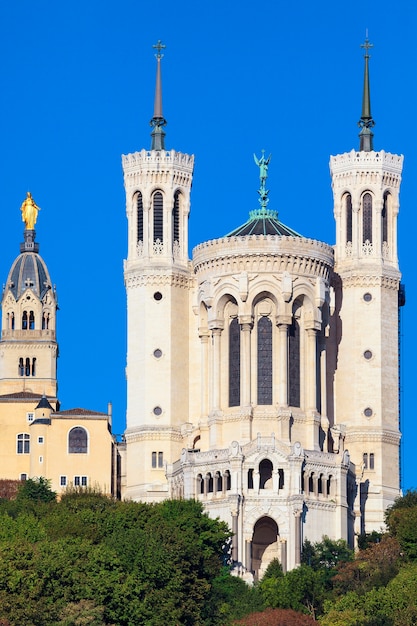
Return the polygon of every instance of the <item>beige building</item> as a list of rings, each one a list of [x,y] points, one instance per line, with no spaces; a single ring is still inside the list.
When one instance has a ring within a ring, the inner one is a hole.
[[[50,479],[52,489],[60,494],[69,486],[100,488],[105,493],[117,495],[119,488],[117,478],[118,457],[115,442],[111,433],[111,409],[105,414],[78,408],[61,411],[57,395],[57,367],[58,347],[56,335],[56,322],[57,300],[46,264],[40,255],[34,228],[38,209],[29,193],[22,206],[22,216],[25,223],[24,238],[20,251],[9,272],[2,299],[2,328],[0,348],[0,478],[16,480],[42,476]]]
[[[174,497],[199,498],[209,513],[225,520],[233,530],[232,558],[243,575],[259,577],[275,555],[286,570],[298,565],[303,540],[319,541],[323,535],[347,539],[353,546],[355,534],[383,528],[385,508],[399,495],[399,408],[398,315],[403,296],[397,254],[397,221],[403,156],[374,150],[368,76],[368,44],[366,40],[364,89],[359,149],[330,158],[336,238],[335,246],[306,238],[283,224],[268,206],[267,178],[269,157],[255,158],[260,176],[259,209],[250,212],[249,219],[231,233],[198,245],[188,258],[188,223],[194,157],[166,149],[161,90],[161,47],[158,43],[156,90],[151,149],[123,156],[128,226],[128,251],[125,265],[128,317],[126,465],[125,497],[152,502]]]

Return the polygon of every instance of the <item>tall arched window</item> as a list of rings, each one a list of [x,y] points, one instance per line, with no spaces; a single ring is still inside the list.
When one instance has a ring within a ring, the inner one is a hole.
[[[372,243],[372,197],[370,193],[365,193],[362,199],[363,223],[363,243],[367,242]]]
[[[19,376],[24,376],[24,362],[23,358],[19,358],[19,362],[18,369]]]
[[[30,376],[31,370],[30,363],[30,359],[27,357],[25,360],[25,376]]]
[[[238,319],[234,318],[230,324],[229,329],[229,406],[239,406],[240,402],[240,327]]]
[[[289,353],[288,376],[288,388],[289,406],[300,407],[300,329],[298,320],[294,319],[289,329]]]
[[[32,311],[30,311],[29,316],[29,328],[30,330],[34,330],[35,328],[35,319],[34,312]]]
[[[36,376],[36,358],[33,358],[32,361],[32,376]]]
[[[346,194],[345,199],[346,221],[346,243],[352,243],[352,199],[350,194]]]
[[[68,437],[68,453],[87,453],[88,449],[88,437],[87,432],[84,428],[80,427],[75,427],[70,430]]]
[[[30,435],[26,433],[21,433],[17,435],[17,454],[29,454],[30,452]]]
[[[174,196],[173,217],[173,225],[172,223],[173,231],[173,245],[175,242],[179,245],[180,235],[180,205],[181,195],[179,191],[177,191]]]
[[[382,243],[388,243],[388,209],[389,205],[390,195],[388,192],[385,192],[383,200],[382,219]]]
[[[272,321],[267,317],[264,316],[259,319],[257,327],[257,402],[261,405],[272,405]]]
[[[163,243],[163,197],[161,192],[157,191],[153,197],[153,242]]]
[[[138,191],[137,196],[136,202],[137,214],[137,242],[142,241],[143,241],[143,202],[142,193]]]
[[[22,318],[22,330],[27,330],[28,328],[28,315],[27,311],[23,311]]]

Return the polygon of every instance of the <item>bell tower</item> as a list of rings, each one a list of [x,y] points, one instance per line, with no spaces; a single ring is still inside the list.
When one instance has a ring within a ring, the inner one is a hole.
[[[399,474],[399,344],[398,315],[401,298],[400,274],[397,253],[397,223],[403,157],[373,148],[373,129],[375,123],[371,113],[369,70],[369,51],[372,46],[366,38],[363,48],[365,65],[362,110],[360,121],[359,150],[331,157],[330,166],[334,199],[334,213],[336,224],[335,267],[335,319],[337,327],[335,354],[335,423],[347,426],[345,444],[356,467],[357,489],[355,502],[356,534],[380,529],[384,523],[384,511],[400,493]]]
[[[2,328],[0,344],[0,395],[25,391],[56,398],[57,392],[57,365],[58,347],[56,339],[56,322],[57,300],[45,262],[39,254],[39,244],[35,241],[36,233],[34,229],[39,208],[29,192],[21,207],[22,218],[25,223],[24,241],[20,246],[20,254],[12,264],[3,292],[2,303]]]
[[[128,252],[124,267],[124,276],[127,295],[128,322],[127,327],[127,400],[126,463],[127,474],[126,497],[139,500],[166,498],[168,494],[165,473],[165,464],[179,458],[182,448],[181,425],[188,421],[189,355],[188,345],[190,288],[192,281],[188,255],[188,221],[194,157],[165,148],[165,119],[162,112],[162,95],[161,62],[165,46],[159,41],[156,45],[156,80],[154,112],[151,122],[151,149],[122,156],[128,226]]]

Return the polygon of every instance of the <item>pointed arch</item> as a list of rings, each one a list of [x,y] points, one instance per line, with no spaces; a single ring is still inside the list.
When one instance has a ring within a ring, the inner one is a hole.
[[[381,217],[382,221],[381,228],[382,226],[382,244],[388,244],[388,238],[389,234],[388,229],[389,207],[390,207],[391,195],[387,190],[383,197],[383,205]]]
[[[143,232],[143,198],[142,193],[138,190],[136,197],[137,224],[137,243],[143,242],[144,233]]]
[[[153,196],[152,202],[153,210],[153,243],[163,243],[164,238],[163,237],[163,196],[160,191],[156,191]]]
[[[362,222],[363,234],[362,239],[363,243],[367,242],[372,243],[372,213],[373,209],[372,202],[372,195],[367,191],[362,198]]]
[[[181,195],[182,195],[180,191],[176,191],[174,195],[174,202],[172,214],[172,221],[173,243],[173,247],[175,244],[180,245],[180,217]]]
[[[344,197],[344,201],[346,220],[346,243],[352,243],[352,199],[351,194],[347,193]]]

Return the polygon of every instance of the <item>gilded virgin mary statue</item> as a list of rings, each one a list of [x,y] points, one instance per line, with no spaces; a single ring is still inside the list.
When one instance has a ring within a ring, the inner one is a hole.
[[[37,216],[40,209],[35,202],[30,192],[27,192],[27,196],[22,204],[20,209],[22,213],[22,220],[26,225],[26,230],[33,230],[37,220]]]

